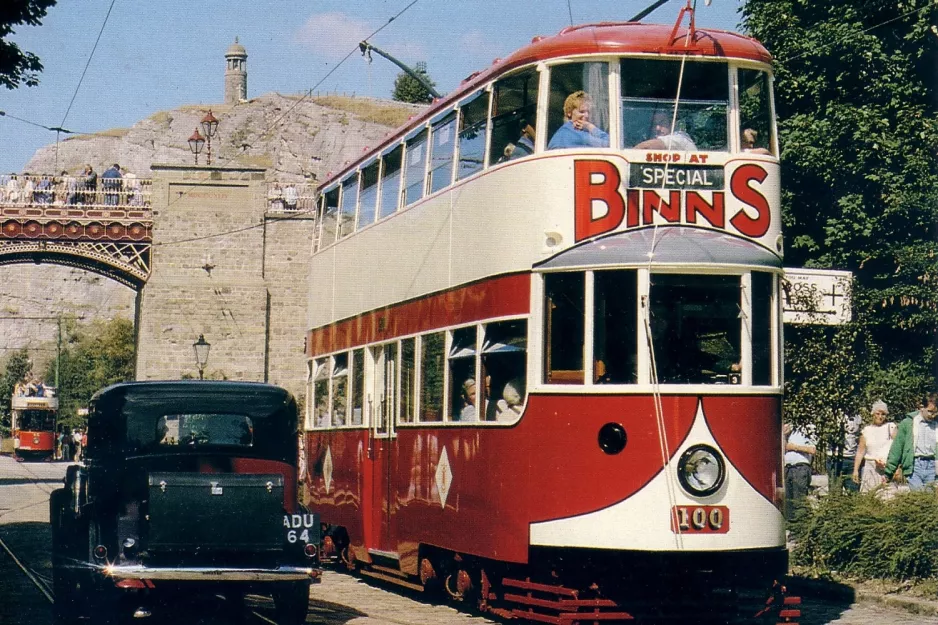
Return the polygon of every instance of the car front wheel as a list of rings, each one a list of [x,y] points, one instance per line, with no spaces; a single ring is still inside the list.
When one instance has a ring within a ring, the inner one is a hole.
[[[286,582],[278,584],[272,593],[275,606],[277,622],[281,625],[301,625],[305,623],[308,612],[310,581]]]

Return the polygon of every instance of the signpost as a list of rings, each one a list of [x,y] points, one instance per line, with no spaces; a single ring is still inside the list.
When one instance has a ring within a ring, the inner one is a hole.
[[[839,325],[851,321],[852,281],[852,272],[847,271],[786,268],[782,286],[783,306],[783,319],[785,323],[800,324]]]

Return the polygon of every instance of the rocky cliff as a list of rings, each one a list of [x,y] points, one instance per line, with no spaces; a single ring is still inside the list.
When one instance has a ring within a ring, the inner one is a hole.
[[[187,140],[210,107],[220,124],[212,143],[213,165],[247,165],[268,167],[268,180],[319,182],[380,140],[421,108],[392,101],[331,95],[306,97],[272,93],[234,105],[190,106],[154,114],[132,126],[88,135],[78,135],[38,150],[23,171],[34,174],[67,172],[77,174],[87,162],[100,173],[114,162],[141,178],[149,178],[151,163],[193,163]],[[54,316],[61,313],[89,319],[122,316],[133,320],[135,297],[133,290],[94,274],[63,266],[18,264],[0,267],[0,366],[11,350],[28,347],[38,370],[54,353],[56,320],[27,318]],[[199,162],[205,164],[204,149]]]

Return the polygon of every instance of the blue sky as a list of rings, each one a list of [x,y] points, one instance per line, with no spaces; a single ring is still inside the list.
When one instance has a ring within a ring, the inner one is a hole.
[[[389,98],[398,68],[377,55],[370,64],[357,52],[326,79],[322,79],[362,40],[406,7],[413,0],[116,0],[80,88],[75,92],[111,4],[110,0],[58,0],[40,27],[22,27],[11,38],[23,49],[36,53],[44,64],[40,87],[0,90],[0,109],[9,115],[0,119],[0,172],[20,171],[38,147],[55,142],[55,134],[9,118],[15,116],[44,125],[88,132],[128,126],[156,112],[188,104],[211,104],[223,101],[224,53],[237,35],[248,51],[248,97],[255,97],[269,92],[302,93],[316,86],[321,91]],[[445,93],[456,87],[463,78],[531,41],[532,36],[553,34],[572,22],[625,21],[651,4],[652,0],[419,0],[369,41],[409,64],[425,61],[439,91]],[[697,26],[737,30],[741,0],[714,0],[710,7],[698,0]],[[644,21],[672,24],[684,0],[671,0]]]

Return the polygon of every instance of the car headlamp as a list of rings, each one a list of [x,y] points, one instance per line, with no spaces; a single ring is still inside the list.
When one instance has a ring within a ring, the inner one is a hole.
[[[699,444],[689,448],[681,455],[678,465],[678,475],[681,485],[689,494],[700,497],[708,496],[719,490],[723,483],[726,475],[725,463],[719,452],[709,445]]]

